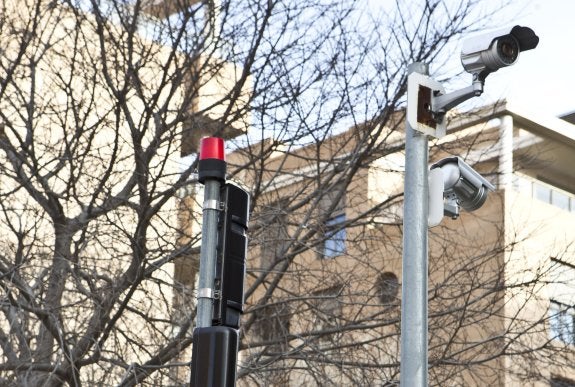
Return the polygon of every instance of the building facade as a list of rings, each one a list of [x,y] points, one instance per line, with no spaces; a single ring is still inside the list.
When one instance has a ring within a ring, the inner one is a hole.
[[[23,2],[6,0],[0,35],[7,46],[0,51],[2,90],[0,97],[2,166],[0,181],[1,210],[0,277],[2,287],[0,333],[2,384],[135,384],[152,372],[149,385],[187,384],[193,322],[201,198],[180,173],[180,156],[194,155],[199,137],[214,133],[230,138],[247,131],[249,119],[245,102],[251,97],[236,87],[244,71],[215,57],[185,56],[174,46],[162,45],[117,23],[123,9],[103,15],[47,1]],[[239,148],[228,156],[230,178],[244,184],[253,195],[245,313],[242,321],[238,376],[239,385],[395,385],[399,380],[401,255],[404,148],[403,116],[391,113],[382,125],[365,123],[342,133],[305,139],[297,146],[273,139]],[[448,135],[430,145],[430,162],[459,154],[498,187],[480,210],[443,223],[430,231],[430,380],[433,385],[569,386],[574,379],[572,352],[575,341],[573,224],[575,213],[574,126],[562,119],[543,119],[501,104],[451,118]],[[160,19],[197,1],[149,1],[147,11]]]
[[[369,137],[363,125],[315,144],[290,150],[272,141],[236,151],[228,157],[233,177],[258,194],[252,214],[248,268],[247,299],[238,375],[240,385],[395,385],[399,382],[403,171],[404,165],[402,117],[397,113],[384,130],[374,131],[370,138],[385,151],[368,159],[352,159],[359,143]],[[542,118],[502,103],[451,117],[446,136],[430,144],[430,164],[444,157],[459,155],[497,187],[482,208],[469,214],[463,211],[458,219],[444,218],[440,226],[430,229],[429,257],[429,353],[430,385],[453,386],[565,386],[574,385],[575,371],[572,366],[574,327],[573,298],[575,294],[575,174],[570,167],[575,161],[575,126],[562,118]]]

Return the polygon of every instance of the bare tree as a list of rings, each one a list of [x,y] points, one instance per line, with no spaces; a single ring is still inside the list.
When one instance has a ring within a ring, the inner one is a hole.
[[[252,199],[246,311],[242,324],[239,383],[254,385],[301,383],[324,385],[364,385],[396,383],[399,371],[398,251],[401,234],[398,212],[401,191],[371,199],[364,197],[373,164],[402,151],[402,108],[407,63],[438,61],[460,34],[475,29],[482,15],[479,1],[449,2],[438,1],[400,2],[371,14],[363,2],[316,0],[168,2],[105,0],[2,0],[0,18],[0,109],[2,162],[0,180],[0,254],[2,383],[17,385],[169,385],[187,383],[199,236],[193,187],[197,139],[206,134],[229,137],[229,177],[248,184]],[[490,254],[475,250],[454,267],[448,250],[436,257],[433,270],[443,273],[431,289],[432,317],[432,374],[436,385],[482,367],[496,371],[504,355],[520,352],[504,334],[519,327],[502,320],[502,329],[481,344],[467,334],[502,307],[504,282],[496,264],[490,276],[478,276],[506,246],[494,237]],[[537,280],[520,285],[537,287]]]

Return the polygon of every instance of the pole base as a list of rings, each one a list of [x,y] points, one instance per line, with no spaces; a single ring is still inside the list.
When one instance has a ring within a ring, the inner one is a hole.
[[[238,346],[239,340],[238,331],[232,328],[224,326],[212,326],[196,328],[193,333],[193,343],[190,386],[207,387],[234,387],[236,379],[236,369]]]

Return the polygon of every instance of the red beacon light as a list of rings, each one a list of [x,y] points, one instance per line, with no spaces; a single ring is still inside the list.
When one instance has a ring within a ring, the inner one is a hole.
[[[200,152],[200,160],[211,159],[225,160],[224,145],[224,141],[222,138],[214,137],[206,137],[201,139]]]
[[[206,137],[201,139],[198,169],[198,179],[200,183],[205,183],[205,179],[216,179],[225,182],[226,168],[224,145],[224,141],[222,138],[214,137]]]

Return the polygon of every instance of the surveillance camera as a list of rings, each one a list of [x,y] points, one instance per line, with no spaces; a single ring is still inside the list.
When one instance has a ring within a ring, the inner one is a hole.
[[[460,157],[448,157],[437,162],[429,168],[432,170],[440,167],[443,177],[445,205],[445,213],[456,219],[459,214],[459,206],[470,212],[480,208],[485,202],[489,191],[494,191],[495,187],[461,159]]]
[[[464,41],[461,53],[461,61],[463,66],[466,71],[473,74],[483,81],[488,74],[496,71],[500,68],[512,65],[516,62],[520,52],[530,50],[538,46],[539,38],[529,27],[516,26],[503,28],[470,38]]]

